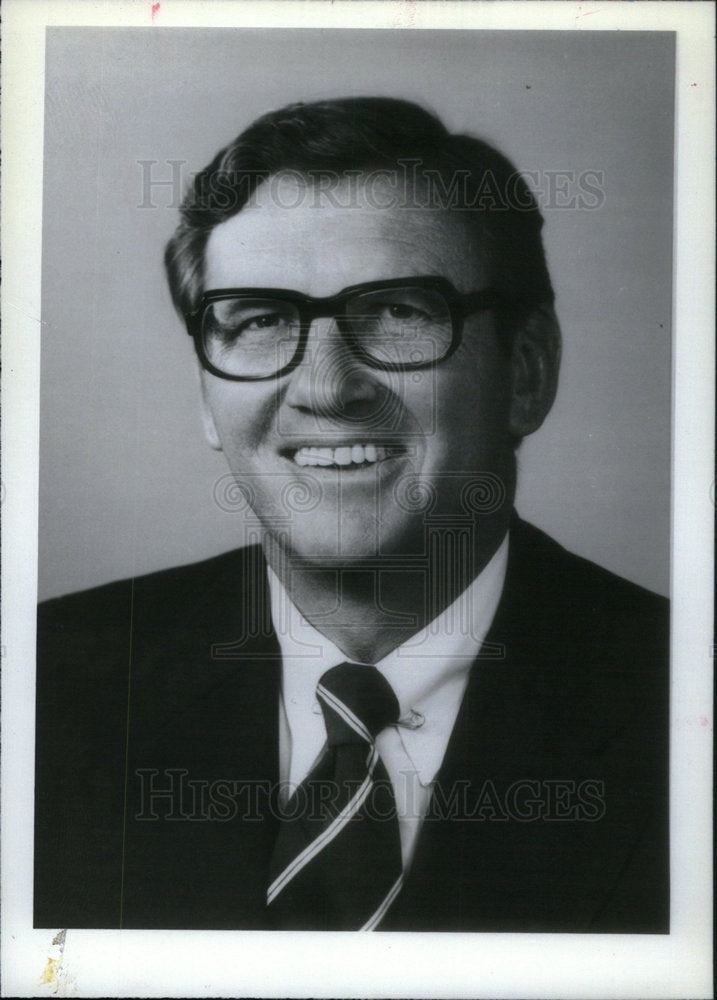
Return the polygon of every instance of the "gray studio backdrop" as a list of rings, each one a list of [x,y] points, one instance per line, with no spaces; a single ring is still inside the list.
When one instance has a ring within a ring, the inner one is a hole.
[[[520,451],[519,511],[570,548],[637,582],[667,593],[670,555],[671,327],[674,38],[668,33],[296,30],[52,29],[47,34],[41,389],[39,589],[42,598],[216,554],[239,544],[241,514],[217,504],[217,484],[226,471],[222,457],[206,447],[200,428],[192,346],[171,306],[162,269],[162,250],[177,220],[176,200],[191,176],[256,116],[288,102],[351,95],[391,95],[419,101],[438,113],[452,130],[467,130],[493,141],[527,174],[544,208],[546,241],[564,339],[564,360],[558,400],[546,424]]]

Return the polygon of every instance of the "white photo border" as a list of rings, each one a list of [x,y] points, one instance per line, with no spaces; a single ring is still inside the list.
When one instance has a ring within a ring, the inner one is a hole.
[[[253,2],[26,2],[11,0],[4,5],[3,100],[3,303],[3,438],[2,963],[2,996],[415,997],[712,997],[711,783],[713,631],[712,622],[714,479],[714,199],[713,170],[714,100],[713,7],[707,3],[642,2],[412,2],[408,0]],[[677,34],[677,124],[674,339],[672,591],[673,596],[671,798],[672,862],[672,929],[669,935],[443,934],[308,934],[252,932],[69,930],[63,938],[54,930],[32,929],[32,860],[34,725],[34,658],[37,545],[41,243],[45,27],[54,25],[223,27],[462,28],[585,31],[669,30]]]

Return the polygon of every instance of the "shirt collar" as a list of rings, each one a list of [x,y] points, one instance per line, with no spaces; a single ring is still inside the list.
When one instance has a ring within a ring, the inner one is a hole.
[[[376,666],[387,679],[395,692],[400,706],[399,733],[406,752],[424,784],[433,780],[442,760],[465,689],[470,671],[494,617],[503,587],[507,565],[508,539],[507,535],[487,565],[458,598],[426,626],[378,662]],[[313,743],[323,731],[323,718],[315,696],[316,686],[324,671],[348,659],[342,651],[308,622],[296,607],[275,573],[268,568],[273,623],[280,643],[283,665],[282,695],[292,740],[292,775],[310,766],[317,750]]]

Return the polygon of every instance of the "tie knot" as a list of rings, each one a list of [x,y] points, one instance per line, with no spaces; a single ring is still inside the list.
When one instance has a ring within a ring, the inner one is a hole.
[[[388,682],[376,667],[346,662],[328,670],[322,675],[317,688],[317,696],[321,705],[326,725],[329,746],[365,741],[372,743],[376,735],[387,726],[397,722],[400,711],[396,695]]]

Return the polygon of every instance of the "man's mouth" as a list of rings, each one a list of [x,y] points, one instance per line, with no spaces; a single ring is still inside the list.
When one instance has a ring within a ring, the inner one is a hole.
[[[297,466],[328,467],[348,468],[373,465],[395,455],[400,454],[403,450],[393,446],[383,446],[370,443],[356,443],[349,445],[343,445],[336,447],[326,447],[304,446],[286,454]]]

